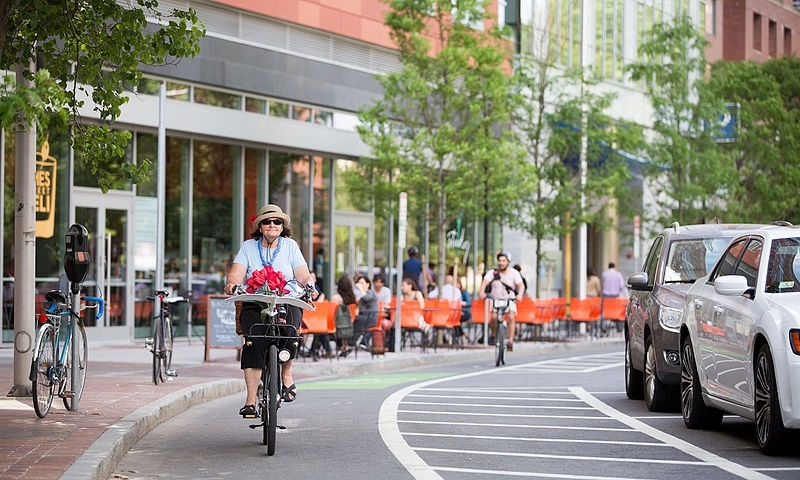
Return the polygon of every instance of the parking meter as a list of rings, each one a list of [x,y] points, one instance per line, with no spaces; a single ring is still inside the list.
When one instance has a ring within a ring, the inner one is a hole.
[[[73,224],[69,229],[65,236],[66,247],[64,257],[64,268],[67,276],[72,285],[72,293],[78,293],[80,289],[80,285],[84,280],[87,274],[91,261],[88,249],[88,231],[83,225],[77,224]]]

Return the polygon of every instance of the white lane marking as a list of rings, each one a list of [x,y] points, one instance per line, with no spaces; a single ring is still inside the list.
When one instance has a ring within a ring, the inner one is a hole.
[[[659,464],[674,465],[680,465],[703,466],[714,467],[714,465],[701,461],[679,460],[668,460],[641,458],[630,458],[572,455],[563,455],[534,453],[493,451],[475,450],[453,449],[426,447],[416,447],[416,451],[424,451],[442,453],[448,453],[474,455],[484,455],[496,457],[535,458],[555,460],[586,461],[595,462],[600,461],[604,462],[625,463]]]
[[[542,478],[555,479],[553,478],[572,480],[649,480],[644,478],[638,479],[627,477],[594,476],[580,475],[575,475],[552,473],[542,473],[528,472],[487,470],[450,467],[437,467],[438,470],[442,471],[473,474],[488,475],[515,476],[520,477]]]
[[[750,480],[772,480],[771,477],[765,475],[700,448],[688,442],[661,431],[643,422],[624,414],[601,401],[580,387],[569,387],[570,391],[600,412],[632,428],[670,445],[692,456],[742,478]]]
[[[629,428],[607,427],[572,426],[552,425],[505,424],[491,423],[465,422],[461,421],[457,424],[461,426],[482,427],[489,428],[510,429],[514,428],[521,429],[535,429],[558,430],[595,431],[622,432],[635,432],[636,430]],[[439,425],[453,426],[453,422],[426,421],[419,420],[399,420],[399,423],[410,424]],[[554,416],[549,418],[563,418]]]
[[[606,417],[596,416],[566,415],[546,415],[532,414],[510,413],[495,413],[473,412],[454,412],[435,410],[431,411],[425,410],[398,410],[398,413],[421,414],[441,416],[445,415],[464,416],[495,417],[522,418],[548,418],[588,420],[605,421],[614,421],[615,419]]]
[[[647,442],[624,440],[617,441],[613,440],[568,439],[539,437],[517,437],[505,435],[504,436],[482,435],[450,434],[438,433],[405,432],[403,436],[408,437],[418,436],[423,437],[458,438],[463,439],[495,440],[544,443],[563,443],[576,444],[580,443],[613,445],[659,447],[672,448],[671,446],[660,442]],[[624,431],[633,431],[626,428]],[[465,425],[459,423],[459,427]]]
[[[593,411],[591,407],[565,406],[527,405],[501,405],[481,403],[465,403],[443,402],[404,401],[403,400],[402,405],[437,405],[449,407],[465,407],[484,408],[507,409],[528,409],[545,410],[549,409],[556,410],[584,410]]]

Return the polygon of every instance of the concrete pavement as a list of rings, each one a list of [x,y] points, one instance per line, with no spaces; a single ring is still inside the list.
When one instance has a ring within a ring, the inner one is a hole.
[[[94,344],[89,338],[89,366],[85,388],[77,412],[66,411],[60,398],[54,399],[52,409],[45,419],[39,419],[33,410],[31,398],[0,397],[0,479],[107,479],[123,455],[142,437],[156,426],[192,406],[245,390],[235,349],[211,349],[208,362],[203,361],[205,346],[194,337],[190,345],[185,337],[176,340],[173,364],[180,374],[173,380],[157,386],[152,383],[152,357],[142,344]],[[434,363],[444,363],[479,358],[492,362],[493,349],[473,346],[463,350],[442,349],[421,353],[416,349],[372,357],[367,351],[341,359],[314,361],[300,358],[295,362],[294,373],[302,401],[302,380],[329,377],[341,377],[395,370]],[[571,349],[585,349],[588,345],[621,341],[621,337],[600,340],[585,338],[559,342],[518,342],[510,355]],[[4,343],[0,348],[0,389],[7,393],[13,385],[13,347]]]

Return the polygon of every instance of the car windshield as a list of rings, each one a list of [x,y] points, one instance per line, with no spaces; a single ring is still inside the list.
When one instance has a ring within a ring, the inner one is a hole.
[[[664,283],[693,283],[699,278],[707,274],[730,241],[730,237],[723,238],[710,238],[679,240],[672,242],[669,248],[666,265],[664,272]]]
[[[765,289],[769,293],[779,293],[796,292],[800,291],[800,284],[798,281],[798,275],[800,275],[800,238],[782,238],[773,240],[770,252]]]

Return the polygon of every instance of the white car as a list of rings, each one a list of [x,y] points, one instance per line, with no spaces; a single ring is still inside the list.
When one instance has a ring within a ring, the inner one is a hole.
[[[681,406],[684,422],[690,428],[713,428],[721,424],[723,412],[735,414],[755,421],[757,442],[765,454],[781,453],[786,444],[787,430],[800,428],[800,228],[782,224],[760,227],[733,239],[708,275],[698,280],[688,291],[680,330]]]

